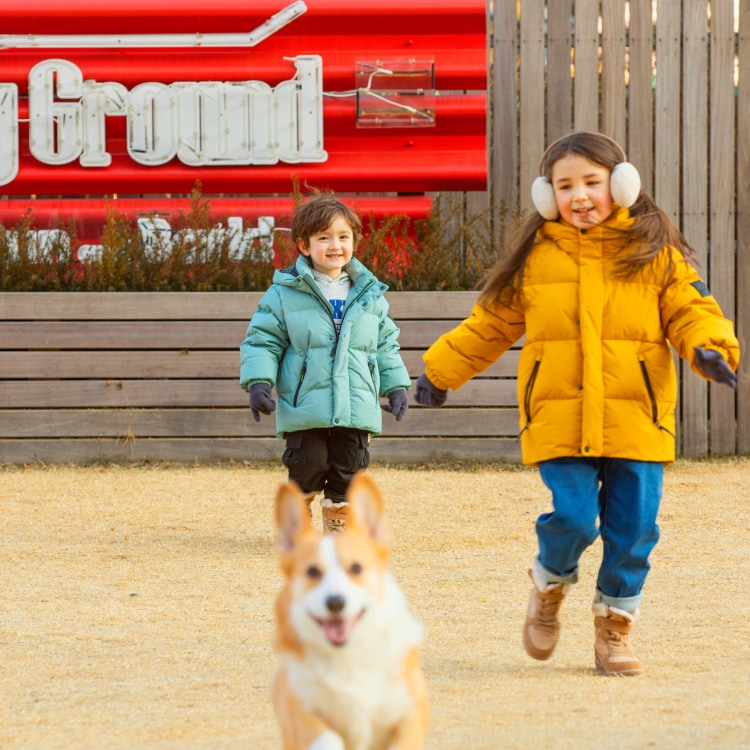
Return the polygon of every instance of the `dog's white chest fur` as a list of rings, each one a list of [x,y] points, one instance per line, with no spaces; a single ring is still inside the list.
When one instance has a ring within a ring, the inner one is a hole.
[[[391,575],[385,574],[385,594],[381,602],[369,602],[369,607],[348,643],[340,648],[321,642],[318,635],[304,621],[304,612],[294,612],[292,618],[299,635],[306,644],[306,654],[304,660],[287,655],[284,660],[291,689],[298,695],[306,709],[322,717],[345,741],[347,750],[379,750],[387,747],[387,732],[414,708],[403,677],[404,662],[408,652],[422,643],[423,627],[410,613],[402,592]],[[313,634],[313,643],[307,640]]]

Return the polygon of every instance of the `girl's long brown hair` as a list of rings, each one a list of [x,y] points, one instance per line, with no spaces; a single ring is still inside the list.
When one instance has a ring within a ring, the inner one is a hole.
[[[623,278],[631,278],[668,247],[672,263],[672,249],[676,247],[689,262],[696,263],[695,252],[664,211],[659,208],[649,194],[642,190],[630,210],[630,215],[634,220],[629,228],[618,231],[613,240],[623,247],[617,262],[618,271]],[[519,302],[526,260],[537,240],[537,234],[546,220],[535,210],[516,229],[510,238],[507,253],[488,274],[479,297],[479,303],[485,305],[501,302],[512,303]],[[550,179],[553,164],[565,155],[576,154],[610,170],[625,159],[624,153],[618,144],[603,134],[589,132],[576,132],[559,139],[549,146],[541,159],[539,172]]]

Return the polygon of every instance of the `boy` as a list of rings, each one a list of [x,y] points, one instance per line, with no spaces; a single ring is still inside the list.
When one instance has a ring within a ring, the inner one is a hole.
[[[240,349],[241,359],[240,386],[249,392],[250,409],[256,422],[277,409],[270,390],[275,385],[278,397],[277,434],[287,440],[282,460],[292,480],[305,492],[309,505],[320,490],[324,533],[345,531],[347,510],[346,491],[355,473],[369,465],[369,436],[382,430],[379,396],[387,397],[390,405],[382,407],[400,421],[408,410],[409,375],[399,353],[398,328],[389,315],[384,294],[387,288],[353,256],[361,236],[361,222],[356,213],[327,191],[298,206],[292,221],[291,232],[300,254],[294,266],[274,273],[272,285],[261,299]]]

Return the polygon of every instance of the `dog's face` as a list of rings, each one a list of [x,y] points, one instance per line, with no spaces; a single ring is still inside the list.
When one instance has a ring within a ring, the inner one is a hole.
[[[281,566],[287,581],[277,606],[284,612],[288,612],[289,626],[297,638],[306,645],[339,648],[356,639],[359,631],[375,613],[385,594],[385,579],[388,557],[382,499],[373,481],[365,473],[355,478],[347,498],[351,505],[346,533],[320,537],[314,529],[301,493],[291,482],[281,486],[276,497],[276,512],[281,550]]]

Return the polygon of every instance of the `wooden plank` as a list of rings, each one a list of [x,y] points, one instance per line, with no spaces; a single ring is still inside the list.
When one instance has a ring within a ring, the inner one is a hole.
[[[42,325],[36,322],[9,322],[0,326],[0,350],[162,350],[183,351],[224,349],[237,351],[247,332],[247,321],[181,321],[159,322],[147,320],[136,323],[120,321],[64,322],[48,322]],[[402,348],[426,348],[444,333],[451,330],[460,323],[460,319],[442,320],[397,320],[401,332],[399,341]]]
[[[628,53],[628,142],[626,150],[630,161],[638,168],[644,189],[651,194],[655,191],[653,178],[654,166],[653,146],[654,142],[653,120],[654,116],[654,89],[652,81],[652,63],[654,51],[654,34],[652,0],[630,0],[629,48]]]
[[[114,379],[101,381],[51,380],[27,381],[0,381],[0,408],[85,408],[188,407],[247,407],[247,395],[234,379],[172,380],[141,380]],[[449,393],[450,405],[455,406],[517,406],[516,381],[512,379],[474,379],[458,391]]]
[[[737,394],[737,450],[739,454],[750,455],[750,357],[747,352],[750,345],[750,191],[741,188],[737,193],[737,331],[742,349],[739,371]],[[737,174],[744,176],[750,174],[750,3],[746,2],[739,5],[739,23],[738,68],[739,82],[737,104]]]
[[[682,132],[682,184],[683,188],[682,231],[696,252],[702,269],[707,269],[708,246],[708,222],[706,194],[708,183],[708,84],[706,73],[708,66],[708,43],[705,3],[686,3],[684,7],[682,62],[684,78],[690,83],[683,88]],[[694,458],[706,456],[708,452],[708,388],[706,382],[692,374],[686,364],[682,369],[681,386],[682,418],[679,425],[683,456]]]
[[[41,462],[46,463],[76,463],[166,461],[186,462],[231,460],[238,461],[279,461],[280,471],[284,471],[280,461],[284,448],[284,442],[274,438],[203,439],[157,438],[131,442],[111,439],[68,439],[0,440],[0,462],[13,464]]]
[[[46,351],[0,351],[0,380],[49,378],[60,379],[109,379],[168,378],[173,379],[218,378],[239,378],[239,349],[215,351],[198,350],[190,351]],[[517,372],[519,349],[512,349],[478,377],[514,377]],[[420,349],[410,349],[402,351],[402,358],[411,376],[415,378],[424,371],[422,356],[427,347]]]
[[[280,462],[285,443],[279,439],[254,438],[189,439],[169,438],[157,438],[129,442],[103,439],[59,440],[0,440],[0,462],[14,464],[39,462],[50,463],[76,463],[166,461],[188,462],[203,461],[278,461],[281,478],[286,474]],[[518,440],[501,438],[453,438],[437,439],[376,437],[371,444],[371,458],[373,462],[403,463],[448,461],[453,460],[521,462]]]
[[[574,126],[576,130],[599,131],[599,100],[600,96],[599,77],[599,34],[598,25],[599,3],[593,3],[588,0],[575,0],[575,38],[574,61],[575,68],[574,89]]]
[[[176,351],[198,349],[238,349],[246,334],[247,322],[239,321],[174,321],[166,322],[147,320],[137,322],[113,321],[102,322],[96,320],[89,322],[48,322],[43,325],[37,322],[9,322],[0,326],[0,349],[48,349],[93,350],[163,349]]]
[[[168,321],[201,320],[212,320],[249,322],[262,296],[261,292],[236,293],[228,292],[190,293],[95,293],[55,292],[47,293],[22,293],[0,292],[0,321],[63,320],[91,321],[98,320]],[[391,315],[395,318],[416,319],[422,318],[439,319],[447,316],[458,318],[469,316],[478,292],[387,292]]]
[[[275,437],[275,418],[263,418],[257,424],[246,407],[230,409],[72,409],[0,410],[0,438],[110,438],[129,441],[155,437],[211,437]],[[519,430],[519,414],[516,408],[474,408],[468,409],[444,407],[440,409],[413,408],[408,411],[406,417],[398,422],[389,415],[384,414],[383,435],[407,437],[481,437],[517,437]]]
[[[711,5],[710,102],[710,182],[711,230],[709,263],[711,291],[721,306],[726,317],[733,319],[735,314],[735,213],[734,208],[735,186],[735,129],[734,60],[735,46],[733,28],[733,0],[712,0]],[[728,455],[735,453],[735,396],[731,389],[711,383],[710,412],[710,447],[712,455]],[[747,175],[742,175],[743,184],[747,185]]]
[[[123,292],[119,293],[93,292],[78,293],[70,292],[59,293],[51,292],[16,293],[2,292],[0,296],[0,320],[177,320],[249,320],[262,296],[261,292],[195,292],[187,293]]]
[[[548,50],[547,73],[548,82],[547,103],[547,142],[550,143],[572,131],[572,122],[573,80],[571,76],[572,23],[573,19],[570,2],[547,2]]]
[[[538,162],[545,148],[545,75],[544,0],[525,0],[519,6],[521,14],[520,19],[520,153],[520,206],[523,211],[532,209],[530,193],[531,184],[538,175]]]
[[[0,379],[53,378],[98,379],[127,378],[206,378],[239,377],[239,348],[235,346],[234,350],[208,351],[204,350],[164,351],[110,351],[106,350],[86,351],[0,351]]]
[[[625,148],[626,142],[625,51],[625,0],[603,0],[602,5],[601,105],[602,115],[602,131],[620,144]]]

